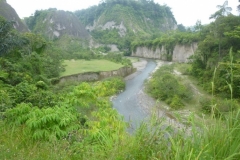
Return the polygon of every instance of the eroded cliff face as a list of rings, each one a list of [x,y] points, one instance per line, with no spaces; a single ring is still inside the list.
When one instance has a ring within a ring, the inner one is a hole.
[[[118,25],[116,22],[112,21],[107,22],[103,25],[98,23],[99,19],[97,22],[95,20],[94,23],[95,24],[91,25],[90,24],[86,26],[86,29],[91,32],[91,31],[99,29],[102,30],[108,30],[117,29],[118,31],[118,35],[119,33],[120,37],[124,37],[126,35],[127,31],[127,29],[124,24],[123,21]]]
[[[197,43],[193,43],[189,45],[176,45],[174,48],[172,56],[172,61],[175,62],[186,62],[190,61],[187,59],[192,55],[193,55],[196,50],[198,46]]]
[[[125,67],[127,66],[120,68],[117,70],[110,71],[94,72],[89,72],[76,74],[68,76],[61,77],[59,83],[62,83],[68,81],[76,81],[80,82],[87,81],[95,81],[100,80],[111,77],[116,77],[120,76],[121,77],[125,77],[134,72],[136,70],[132,67]]]
[[[43,21],[42,23],[44,23],[46,28],[45,27],[45,32],[44,34],[49,36],[49,39],[59,38],[60,36],[65,34],[70,35],[84,39],[89,37],[89,35],[87,31],[86,31],[84,27],[74,14],[73,14],[70,12],[63,11],[61,10],[57,10],[48,15]]]
[[[167,53],[165,49],[165,47],[160,47],[162,48],[157,47],[156,49],[145,47],[137,47],[135,53],[133,50],[132,55],[133,56],[146,58],[150,58],[157,59],[166,60],[166,53]]]
[[[21,32],[27,32],[29,31],[27,27],[21,20],[16,12],[6,1],[7,0],[0,0],[0,16],[4,17],[6,20],[10,21],[14,21],[13,27],[17,30]]]
[[[177,44],[174,48],[172,53],[167,53],[167,51],[163,45],[161,48],[157,47],[156,49],[152,48],[144,47],[138,47],[137,46],[136,51],[132,51],[132,56],[147,58],[159,59],[164,60],[169,60],[169,58],[169,57],[173,57],[171,58],[170,59],[174,62],[179,62],[181,63],[190,61],[187,59],[192,55],[193,55],[197,48],[197,43],[193,43],[189,45],[181,45]]]

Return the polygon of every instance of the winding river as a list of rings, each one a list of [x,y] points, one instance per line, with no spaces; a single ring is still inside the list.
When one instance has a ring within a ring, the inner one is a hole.
[[[132,132],[138,128],[142,121],[148,118],[149,117],[148,113],[143,110],[145,109],[141,107],[141,99],[138,95],[142,90],[144,86],[144,82],[148,77],[149,79],[150,74],[156,67],[156,63],[152,60],[147,60],[147,64],[146,64],[145,68],[142,69],[137,71],[137,75],[133,76],[127,80],[126,81],[126,86],[125,91],[121,93],[114,99],[113,100],[113,107],[123,116],[125,121],[129,122],[130,126],[129,131]]]

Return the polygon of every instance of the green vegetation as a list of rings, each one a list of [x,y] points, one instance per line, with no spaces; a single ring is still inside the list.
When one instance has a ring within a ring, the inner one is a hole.
[[[96,57],[89,48],[88,46],[89,44],[87,41],[80,38],[75,37],[67,35],[63,35],[58,39],[52,42],[52,46],[51,48],[55,53],[56,51],[61,58],[62,59],[88,59],[86,60],[92,59]]]
[[[172,134],[175,131],[170,128],[163,129],[162,122],[153,119],[151,124],[145,124],[132,136],[122,131],[124,125],[113,116],[112,109],[107,112],[100,111],[98,115],[94,114],[95,118],[101,118],[102,122],[96,122],[89,124],[88,131],[84,132],[85,128],[71,134],[66,138],[57,140],[45,141],[32,140],[27,131],[27,127],[20,128],[16,127],[10,128],[1,124],[1,155],[1,159],[19,159],[23,157],[27,159],[109,159],[176,159],[239,159],[239,121],[235,121],[239,118],[239,113],[232,115],[230,121],[223,121],[212,119],[211,123],[204,123],[200,126],[193,125],[196,121],[192,115],[191,119],[192,129],[191,133],[184,129]],[[111,125],[115,129],[106,128],[106,124]],[[201,127],[201,131],[199,131],[199,127]]]
[[[237,28],[240,24],[240,16],[227,15],[229,16],[220,16],[213,22],[207,26],[204,26],[202,30],[198,32],[201,36],[201,39],[198,44],[198,49],[196,53],[192,58],[193,59],[192,68],[192,75],[197,78],[198,78],[200,83],[208,92],[212,92],[211,86],[212,76],[214,72],[214,93],[222,97],[227,98],[231,95],[229,88],[229,84],[231,84],[233,88],[233,98],[239,98],[239,90],[235,88],[239,85],[239,77],[238,79],[239,71],[239,43],[239,33]],[[230,73],[234,73],[231,78]]]
[[[63,70],[62,62],[81,65],[85,62],[89,63],[94,62],[94,68],[100,69],[100,66],[113,67],[113,64],[105,65],[111,61],[118,66],[131,65],[131,61],[120,54],[115,53],[99,54],[87,48],[88,44],[75,38],[66,36],[53,42],[47,40],[40,35],[32,33],[19,33],[14,30],[11,23],[0,17],[0,67],[0,159],[94,159],[161,159],[165,160],[174,159],[184,160],[189,159],[240,159],[240,144],[239,77],[240,70],[239,65],[240,60],[239,53],[239,35],[240,16],[227,15],[227,2],[212,16],[215,20],[211,24],[203,26],[198,22],[194,31],[180,32],[169,32],[168,36],[161,33],[161,37],[152,37],[147,33],[153,33],[150,29],[143,34],[149,36],[149,41],[130,41],[135,38],[133,33],[125,42],[126,46],[132,42],[132,48],[142,45],[154,48],[163,45],[167,46],[168,54],[171,54],[171,48],[177,43],[186,44],[197,42],[199,47],[190,64],[165,66],[154,73],[152,78],[147,84],[147,89],[154,98],[164,101],[176,110],[187,109],[188,101],[193,102],[198,101],[199,105],[194,108],[200,108],[201,112],[208,115],[204,118],[200,118],[198,114],[191,113],[190,116],[185,117],[187,121],[185,126],[179,125],[175,122],[169,125],[168,120],[160,119],[157,114],[153,114],[150,121],[142,124],[137,131],[131,134],[127,133],[128,124],[124,122],[122,117],[111,107],[110,97],[124,90],[125,84],[123,78],[110,78],[99,82],[71,84],[52,84],[60,75]],[[171,16],[170,9],[165,6],[154,5],[153,0],[126,1],[105,0],[100,5],[100,9],[105,7],[114,6],[113,11],[117,14],[119,10],[129,11],[130,16],[133,11],[143,15],[145,10],[149,11],[146,17],[154,18],[156,16],[164,17],[166,13]],[[194,98],[190,83],[180,76],[176,75],[175,66],[185,75],[192,76],[198,80],[198,84],[210,93],[206,96]],[[107,14],[106,10],[99,10],[94,7],[83,13],[90,13],[84,19],[86,23],[93,22],[98,15],[94,13],[103,13]],[[106,34],[106,41],[111,34],[116,35],[116,30],[106,33],[96,32],[96,39]],[[100,52],[108,51],[107,47],[95,49]],[[111,21],[111,16],[100,19],[104,21]],[[88,12],[95,8],[97,12]],[[131,3],[133,9],[127,8]],[[104,61],[104,65],[96,64]],[[156,19],[156,24],[162,22]],[[122,21],[115,20],[118,24]],[[159,13],[158,9],[164,12]]]
[[[147,89],[151,96],[159,100],[164,101],[168,104],[174,109],[179,109],[183,107],[184,105],[184,101],[189,101],[192,97],[192,95],[191,90],[189,86],[185,85],[180,82],[178,77],[174,74],[173,70],[173,66],[163,66],[154,73],[151,80],[147,83]]]
[[[62,35],[67,35],[84,39],[88,39],[89,35],[87,31],[86,31],[84,27],[75,15],[71,12],[64,11],[62,10],[58,10],[55,8],[49,8],[51,9],[43,10],[36,10],[34,14],[32,16],[24,18],[25,23],[26,23],[30,30],[34,33],[40,34],[45,38],[49,40],[54,40],[59,39]]]
[[[166,50],[167,60],[171,61],[172,59],[172,53],[174,48],[177,44],[188,45],[189,45],[195,42],[198,42],[200,38],[199,35],[199,33],[191,32],[181,32],[177,30],[178,31],[170,31],[164,34],[162,34],[157,38],[156,38],[153,40],[140,40],[142,41],[137,40],[132,42],[131,45],[131,49],[132,51],[136,51],[136,48],[142,46],[140,47],[144,46],[150,48],[154,50],[159,47],[160,49],[163,45]]]
[[[161,6],[153,1],[143,0],[139,1],[131,0],[123,0],[119,1],[111,0],[101,1],[101,2],[98,6],[94,6],[87,9],[76,11],[75,14],[86,26],[88,25],[93,26],[95,20],[95,25],[100,26],[104,26],[108,22],[115,22],[114,26],[118,26],[122,24],[121,30],[117,27],[103,29],[100,27],[96,27],[93,31],[92,29],[90,33],[96,41],[105,44],[116,44],[120,50],[125,52],[125,55],[131,55],[131,42],[135,40],[142,40],[149,39],[160,32],[164,32],[168,30],[172,30],[176,25],[176,21],[169,7],[165,5]]]
[[[158,28],[162,28],[164,27],[160,24],[165,22],[164,18],[168,18],[172,20],[172,25],[177,22],[176,21],[172,13],[170,8],[166,5],[162,6],[158,4],[153,1],[143,0],[139,1],[129,0],[123,0],[119,1],[111,0],[105,0],[107,1],[102,1],[98,6],[94,6],[84,10],[76,11],[75,13],[84,24],[86,25],[90,24],[93,25],[94,20],[98,19],[101,15],[105,15],[100,18],[100,24],[104,24],[110,21],[114,21],[118,24],[120,24],[123,20],[125,24],[130,25],[128,22],[133,22],[132,24],[137,26],[132,27],[143,31],[143,33],[146,32],[151,32],[153,28],[151,27]],[[144,20],[144,17],[148,17],[150,22],[148,25]],[[130,26],[127,26],[127,29],[129,29]],[[144,31],[144,28],[149,29]],[[150,20],[154,20],[155,21],[150,21]],[[151,10],[151,12],[148,11]]]
[[[65,60],[63,64],[63,65],[67,66],[65,68],[65,70],[62,74],[61,72],[61,76],[65,76],[79,73],[88,72],[94,72],[105,71],[116,70],[124,66],[122,64],[118,64],[107,60],[87,60],[89,61],[83,60]]]

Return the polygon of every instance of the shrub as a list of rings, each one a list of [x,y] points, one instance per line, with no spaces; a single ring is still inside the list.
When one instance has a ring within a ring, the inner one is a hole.
[[[174,96],[171,100],[170,107],[174,109],[179,109],[184,106],[180,98],[178,97],[180,96],[175,95]]]
[[[79,124],[77,121],[77,114],[72,112],[71,110],[63,106],[61,107],[56,106],[52,108],[44,108],[40,109],[37,107],[32,107],[31,104],[21,103],[14,108],[6,111],[6,116],[7,122],[11,125],[16,126],[23,125],[27,127],[28,128],[25,129],[30,130],[31,136],[33,139],[38,140],[40,139],[45,140],[52,140],[61,138],[66,136],[71,132],[78,129],[79,128]]]
[[[203,111],[203,112],[208,114],[211,113],[212,109],[212,100],[209,98],[200,98],[199,102],[201,106],[201,108]]]
[[[36,86],[38,89],[42,89],[46,90],[48,87],[46,83],[42,81],[38,81],[36,84]]]
[[[172,66],[164,66],[154,73],[152,78],[147,84],[147,89],[148,91],[154,98],[159,99],[166,102],[168,104],[174,109],[178,109],[185,105],[183,105],[183,100],[188,100],[192,98],[189,86],[182,84],[172,72],[173,72]]]

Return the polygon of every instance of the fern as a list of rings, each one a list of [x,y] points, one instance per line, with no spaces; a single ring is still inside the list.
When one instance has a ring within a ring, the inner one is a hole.
[[[29,114],[31,110],[31,104],[28,104],[22,103],[16,106],[16,107],[12,109],[8,109],[5,114],[7,118],[7,123],[10,123],[10,125],[20,125],[25,123],[28,119]]]
[[[77,116],[79,116],[77,114],[72,112],[65,107],[60,107],[56,106],[52,108],[44,108],[40,109],[36,107],[30,108],[32,107],[28,104],[23,104],[25,103],[18,105],[17,107],[13,109],[7,110],[6,114],[7,118],[7,122],[12,122],[9,124],[12,124],[16,126],[26,125],[27,129],[29,129],[32,134],[32,138],[36,140],[40,139],[49,140],[54,139],[58,139],[68,135],[71,131],[78,130],[80,126],[78,122]]]

